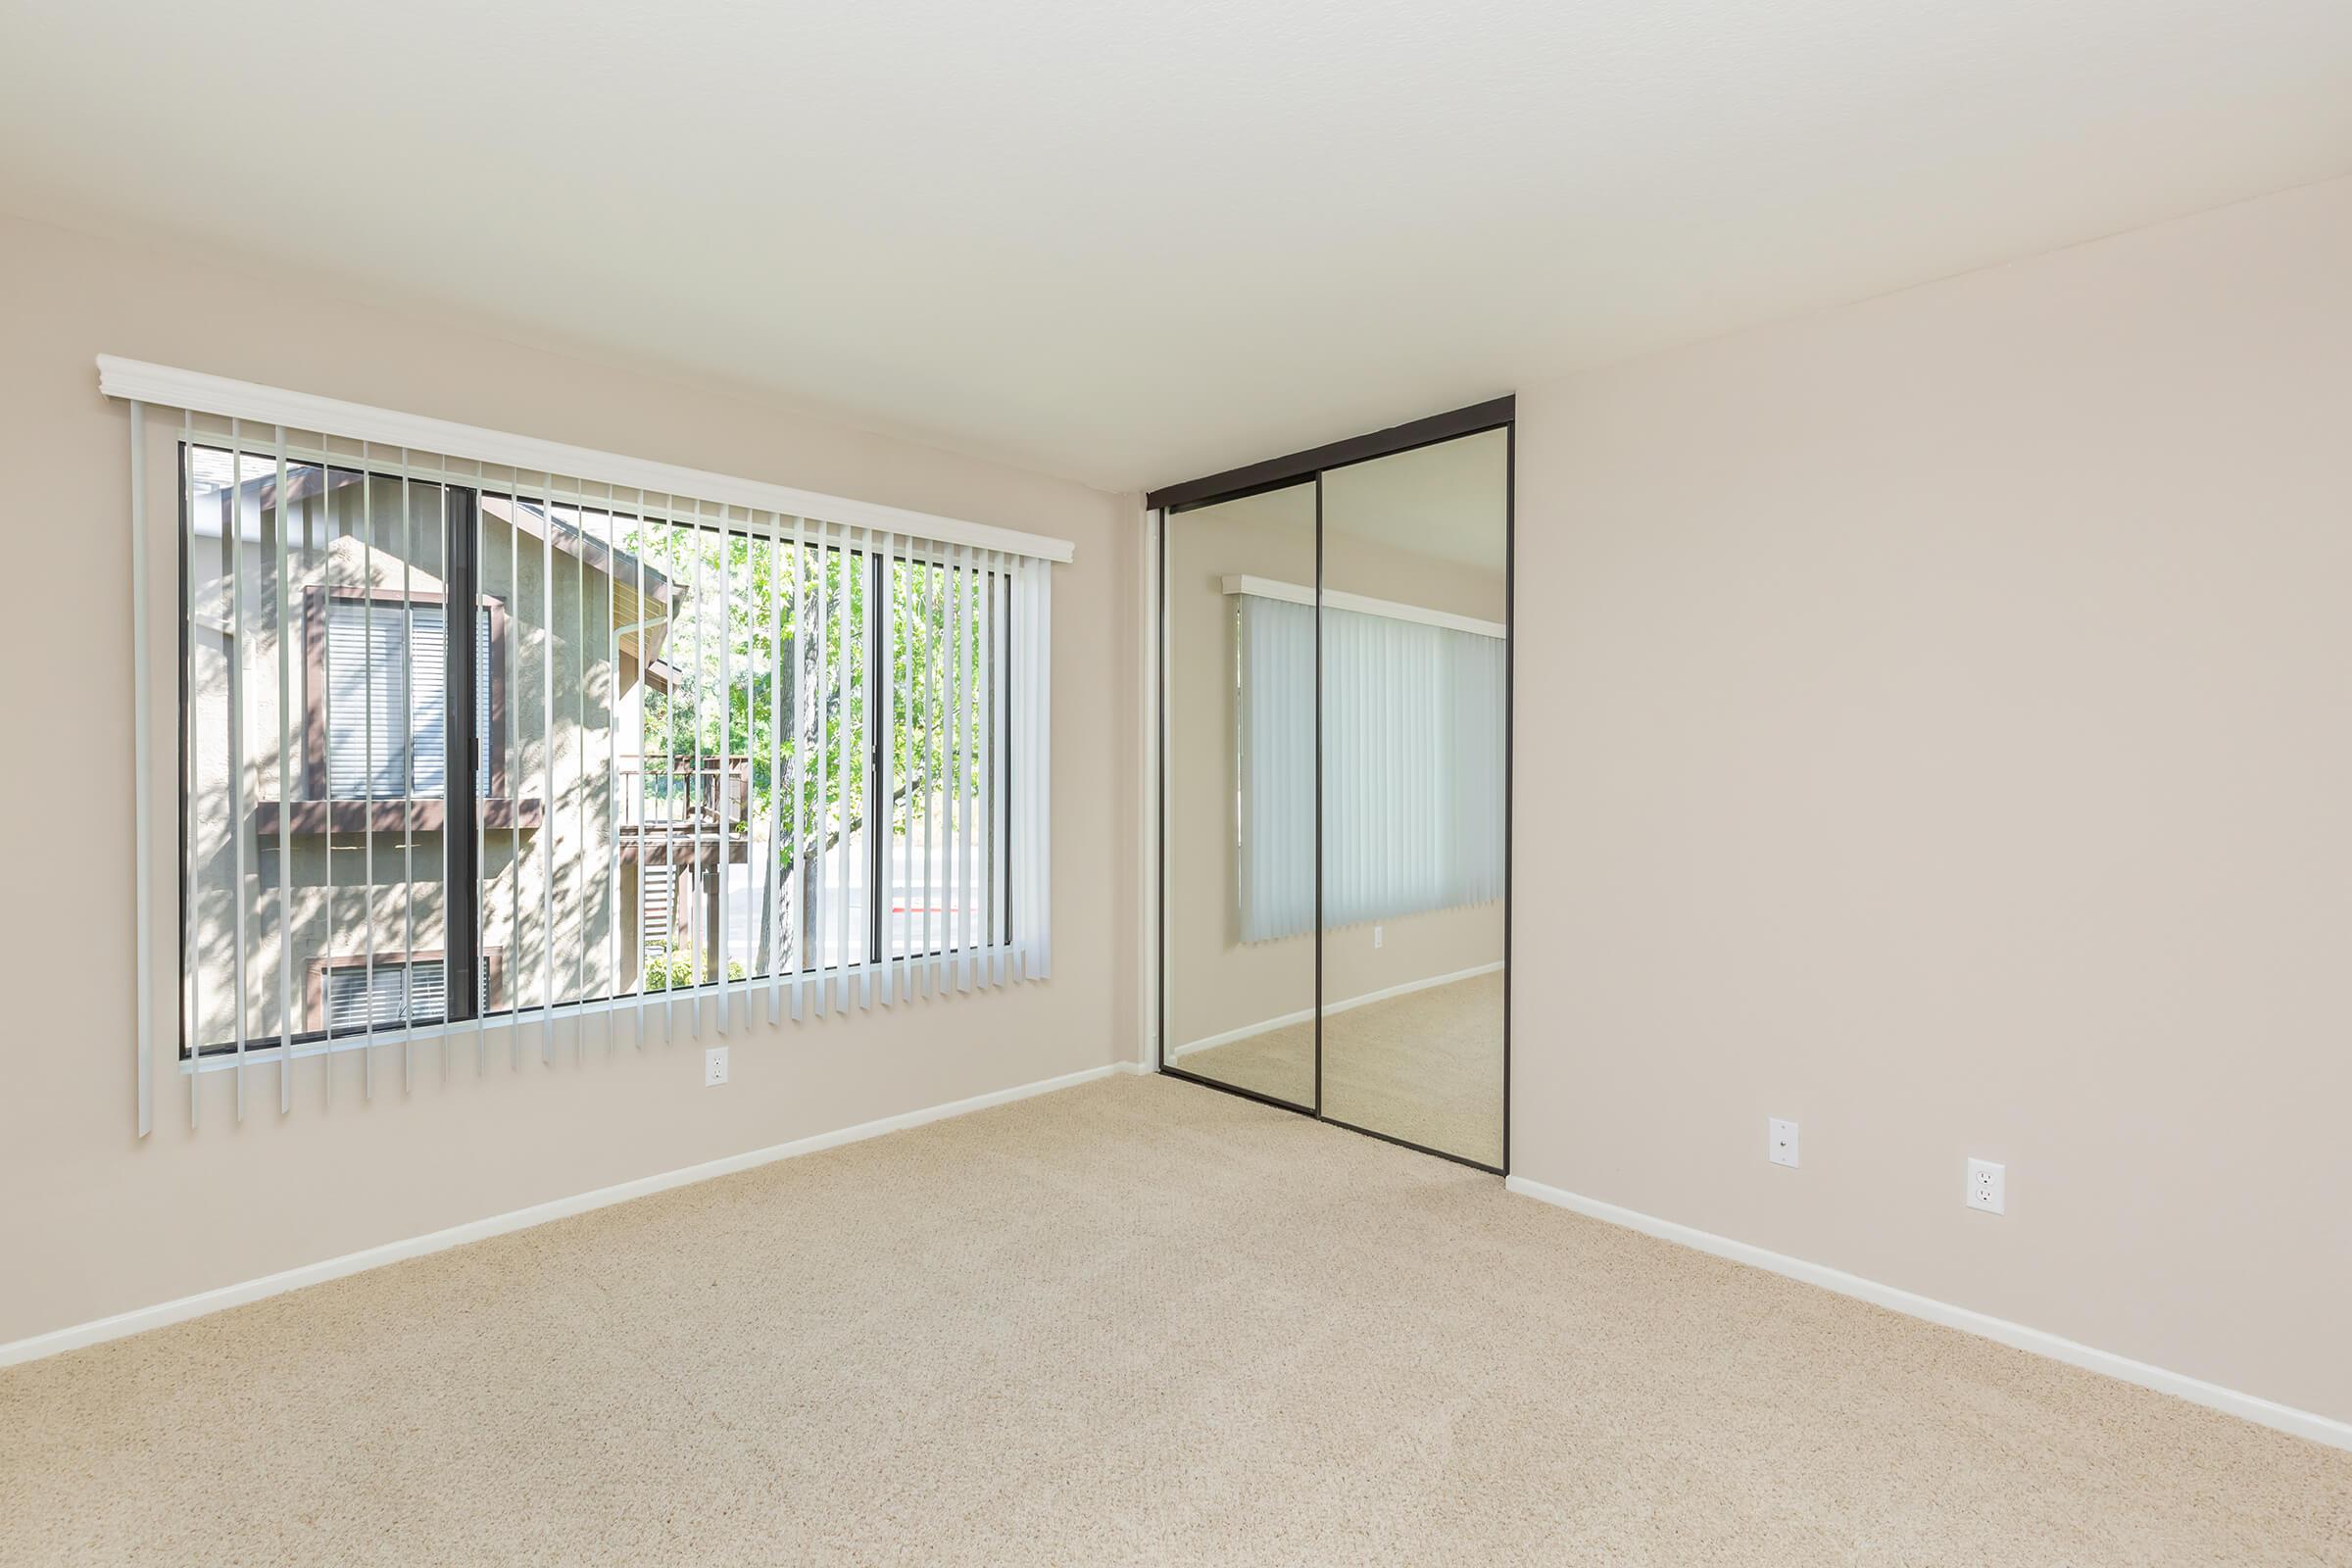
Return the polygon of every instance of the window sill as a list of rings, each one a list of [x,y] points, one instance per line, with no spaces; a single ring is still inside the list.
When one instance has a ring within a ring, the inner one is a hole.
[[[790,1023],[796,995],[803,1012],[871,1010],[863,997],[869,984],[879,1004],[886,966],[871,962],[843,969],[812,970],[771,981],[765,978],[729,981],[704,985],[493,1014],[484,1018],[414,1025],[384,1024],[373,1031],[296,1042],[291,1048],[294,1060],[444,1041],[502,1040],[525,1027],[608,1017],[634,1031],[633,1019],[642,1010],[649,1038],[666,1023],[667,1037],[703,1034],[706,1004],[726,1001],[730,1017],[718,1024],[718,1032],[763,1022],[771,1003],[780,1020]],[[968,956],[976,968],[1000,960],[1005,967],[1005,983],[1025,983],[1040,976],[1015,977],[1015,946],[1009,944],[941,953],[899,960],[906,972],[927,966],[934,972],[930,993],[913,990],[903,974],[899,1002],[915,1002],[960,991],[957,960]],[[183,1076],[276,1064],[285,1051],[272,1038],[251,1042],[243,1053],[214,1047],[198,1057],[180,1056],[177,1065]],[[971,991],[1001,988],[999,981],[975,976]]]

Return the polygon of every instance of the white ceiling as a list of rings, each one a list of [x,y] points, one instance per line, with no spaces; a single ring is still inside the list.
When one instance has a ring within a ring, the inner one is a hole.
[[[2352,4],[2345,0],[1017,0],[814,5],[768,0],[427,0],[351,7],[299,0],[13,0],[0,20],[0,208],[103,230],[192,237],[240,262],[329,274],[350,290],[618,364],[752,388],[881,428],[1125,489],[1166,483],[1497,394],[1558,373],[2352,170]]]

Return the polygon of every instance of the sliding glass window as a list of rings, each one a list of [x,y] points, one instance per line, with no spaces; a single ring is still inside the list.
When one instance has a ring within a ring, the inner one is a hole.
[[[419,476],[382,453],[351,462],[192,439],[181,443],[182,1054],[339,1044],[485,1016],[536,1017],[628,997],[698,1007],[732,985],[846,971],[885,959],[1003,953],[1012,931],[1010,768],[1013,559],[811,530],[786,538],[717,510],[552,494],[525,474],[460,482]]]

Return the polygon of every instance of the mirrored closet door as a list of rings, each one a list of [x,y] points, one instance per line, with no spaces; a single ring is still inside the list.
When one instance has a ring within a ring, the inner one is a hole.
[[[1234,590],[1245,580],[1312,584],[1316,569],[1316,486],[1309,480],[1181,513],[1166,531],[1163,575],[1163,1037],[1168,1066],[1235,1090],[1311,1111],[1315,1104],[1315,640],[1311,607],[1279,628],[1251,615],[1250,598]]]
[[[1323,480],[1321,640],[1322,830],[1321,1111],[1328,1119],[1489,1166],[1502,1164],[1504,777],[1508,431],[1494,430],[1326,471]]]
[[[1511,437],[1508,400],[1153,495],[1160,524],[1160,1060],[1164,1070],[1485,1168],[1505,1169],[1508,660]]]

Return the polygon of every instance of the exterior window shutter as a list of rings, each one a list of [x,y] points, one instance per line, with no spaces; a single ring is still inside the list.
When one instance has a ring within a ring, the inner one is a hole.
[[[446,613],[438,605],[416,605],[411,611],[409,675],[411,733],[409,737],[412,794],[418,799],[440,799],[446,795],[446,705],[444,696]]]
[[[327,741],[330,794],[333,799],[398,799],[405,766],[410,681],[408,619],[397,601],[336,600],[330,606],[327,620],[327,668],[330,717]]]
[[[440,1017],[445,1010],[443,962],[438,959],[420,959],[408,963],[378,961],[370,972],[366,966],[338,967],[327,971],[325,989],[328,1029],[335,1031],[398,1024],[404,1017]]]
[[[492,614],[486,607],[476,614],[475,682],[475,731],[478,754],[475,788],[478,797],[487,798],[490,792],[492,660]]]

